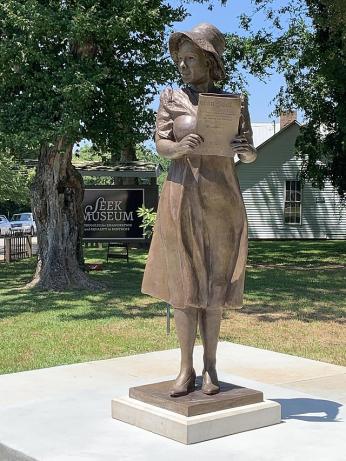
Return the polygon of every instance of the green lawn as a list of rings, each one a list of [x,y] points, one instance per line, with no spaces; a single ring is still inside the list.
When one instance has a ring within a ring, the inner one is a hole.
[[[166,335],[166,305],[140,293],[140,286],[146,255],[145,251],[131,250],[129,265],[123,260],[114,260],[104,265],[104,271],[91,273],[90,277],[95,277],[104,283],[105,289],[99,292],[79,291],[41,293],[22,289],[23,285],[30,279],[35,263],[34,259],[8,264],[0,263],[0,372],[3,373],[138,353],[148,351],[177,347],[174,327],[170,336]],[[225,313],[221,334],[221,339],[340,364],[346,366],[346,241],[298,241],[254,242],[250,244],[246,286],[245,307],[240,311]],[[105,249],[87,248],[86,253],[88,262],[105,260]]]

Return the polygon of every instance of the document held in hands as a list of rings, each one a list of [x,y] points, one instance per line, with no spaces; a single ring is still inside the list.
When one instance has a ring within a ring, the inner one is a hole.
[[[201,155],[232,156],[232,151],[231,142],[238,134],[241,111],[241,99],[239,95],[235,95],[208,93],[200,93],[197,114],[196,133],[202,137],[204,141],[195,151],[196,154]]]

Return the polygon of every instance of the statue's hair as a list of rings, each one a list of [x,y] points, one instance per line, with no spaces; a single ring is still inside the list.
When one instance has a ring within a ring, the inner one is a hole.
[[[220,67],[213,54],[203,49],[198,47],[188,36],[183,36],[178,40],[176,49],[177,51],[173,53],[172,57],[175,63],[178,64],[178,51],[181,46],[186,42],[193,43],[195,47],[199,49],[204,55],[209,63],[210,78],[215,82],[222,80],[223,76],[223,71]]]

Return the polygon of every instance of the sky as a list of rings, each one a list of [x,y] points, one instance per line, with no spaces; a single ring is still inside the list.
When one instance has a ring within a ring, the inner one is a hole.
[[[235,33],[244,34],[239,25],[239,17],[241,13],[249,13],[252,9],[251,4],[251,0],[228,0],[227,5],[223,6],[214,1],[213,11],[208,11],[208,4],[184,4],[190,15],[184,21],[173,24],[174,30],[180,31],[189,30],[194,26],[201,22],[208,22],[213,24],[224,33]],[[276,119],[269,114],[273,111],[274,106],[271,102],[274,97],[277,93],[284,80],[282,76],[274,73],[266,82],[262,82],[256,78],[248,76],[249,105],[251,120],[253,123],[257,122],[268,122]],[[254,28],[261,27],[261,18],[254,17]],[[167,0],[167,2],[173,6],[177,6],[181,4],[181,0]],[[283,2],[279,0],[273,0],[273,6]],[[157,99],[152,106],[157,109],[158,103]]]

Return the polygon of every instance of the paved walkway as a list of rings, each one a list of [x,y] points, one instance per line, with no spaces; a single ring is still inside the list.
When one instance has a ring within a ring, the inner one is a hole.
[[[186,446],[135,427],[110,419],[110,401],[113,397],[127,394],[129,387],[146,383],[173,378],[179,362],[179,350],[172,350],[101,361],[64,366],[0,376],[0,461],[164,461],[188,460],[205,461],[346,461],[346,411],[342,404],[346,402],[346,368],[269,351],[224,342],[219,344],[218,359],[220,379],[261,390],[266,398],[280,402],[282,406],[282,424],[226,437],[194,445]],[[202,367],[202,348],[197,346],[195,355],[198,372]]]

